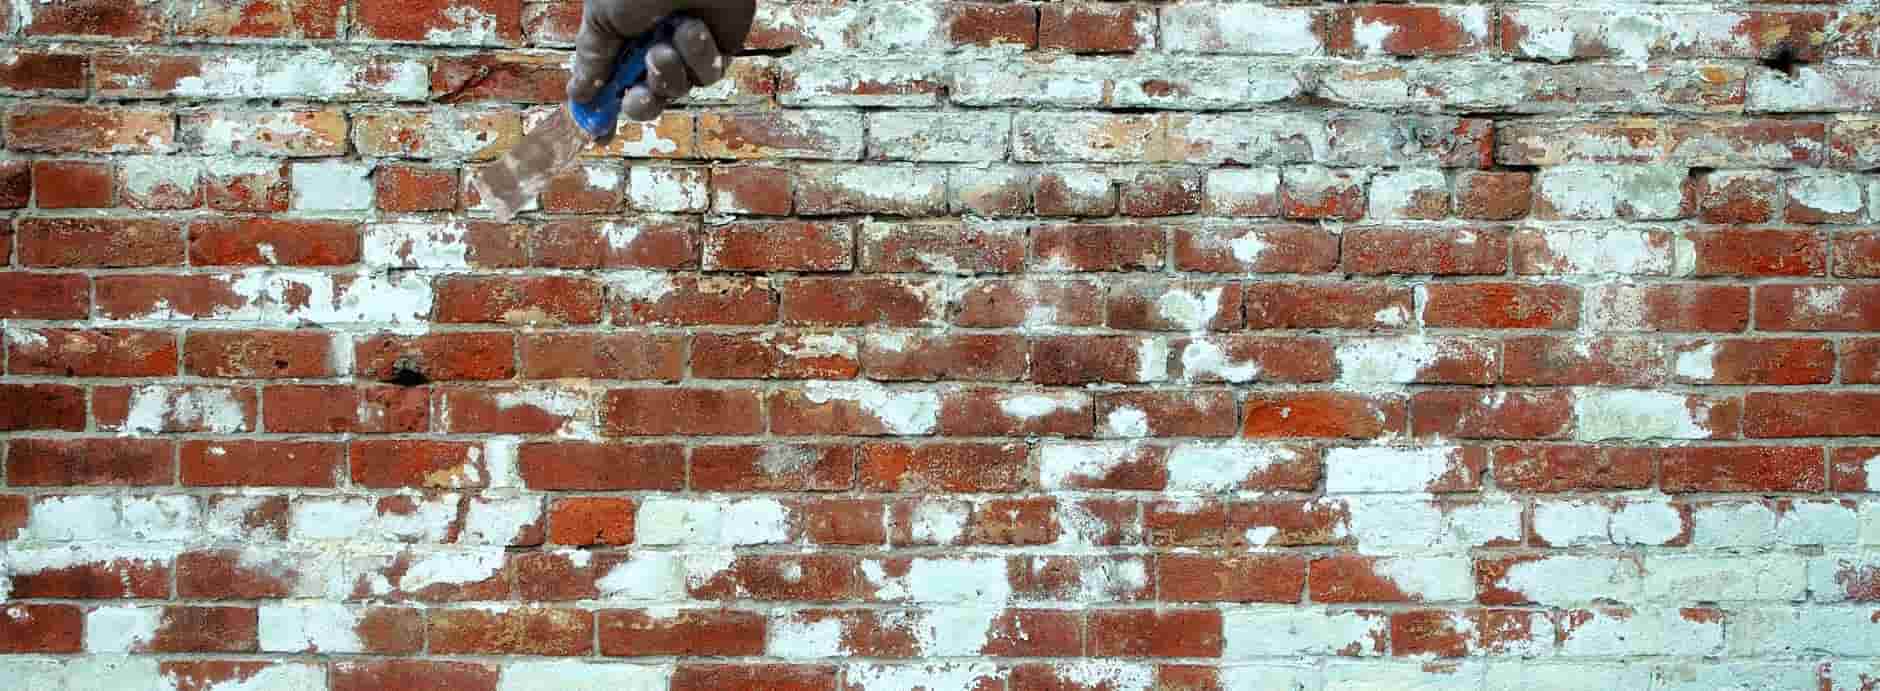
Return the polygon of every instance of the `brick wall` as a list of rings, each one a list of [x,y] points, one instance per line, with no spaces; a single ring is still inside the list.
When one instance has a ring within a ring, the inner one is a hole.
[[[515,224],[494,223],[464,181],[554,105],[580,5],[499,0],[23,0],[0,4],[0,220],[4,377],[0,379],[0,689],[524,689],[1130,691],[1297,689],[1869,689],[1880,672],[1880,467],[1880,259],[1880,117],[1880,15],[1816,5],[764,1],[750,49],[728,80],[584,160]]]

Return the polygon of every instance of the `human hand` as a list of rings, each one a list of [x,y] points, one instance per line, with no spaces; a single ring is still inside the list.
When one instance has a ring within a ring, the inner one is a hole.
[[[654,119],[674,100],[696,87],[713,84],[722,77],[731,58],[741,49],[755,14],[755,0],[585,0],[572,74],[566,89],[571,101],[587,103],[608,80],[625,42],[653,28],[662,17],[679,12],[687,17],[678,26],[671,41],[654,44],[646,54],[647,72],[644,81],[628,90],[622,98],[622,114],[641,122]]]

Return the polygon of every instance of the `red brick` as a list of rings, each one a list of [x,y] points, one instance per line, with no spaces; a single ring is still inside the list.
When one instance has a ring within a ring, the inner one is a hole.
[[[1331,341],[1317,338],[1273,337],[1241,334],[1219,334],[1198,338],[1178,339],[1172,342],[1169,351],[1169,378],[1173,380],[1214,383],[1255,381],[1305,383],[1327,381],[1333,377],[1334,353]],[[1212,363],[1217,357],[1221,364]]]
[[[5,116],[8,147],[12,150],[57,153],[159,153],[172,148],[175,140],[175,127],[171,112],[161,109],[95,106],[79,104],[36,103],[14,105]]]
[[[685,663],[676,667],[671,678],[670,691],[742,691],[759,688],[769,691],[837,691],[839,668],[831,666],[786,665],[778,664],[737,664]]]
[[[640,388],[608,390],[602,403],[601,420],[604,429],[612,434],[633,436],[646,435],[746,435],[759,433],[765,428],[758,393],[747,389],[724,389]]]
[[[1307,564],[1305,558],[1291,555],[1241,555],[1225,557],[1194,555],[1162,555],[1156,560],[1157,580],[1161,585],[1161,600],[1168,602],[1243,602],[1298,603],[1305,588]]]
[[[949,39],[953,44],[963,46],[1014,45],[1035,48],[1038,41],[1038,11],[1034,6],[978,2],[954,2],[947,5]]]
[[[972,328],[1079,326],[1095,326],[1102,322],[1102,289],[1097,283],[1081,281],[1038,281],[1014,279],[988,279],[965,286],[958,300],[959,307],[952,320],[957,325]]]
[[[1465,284],[1432,284],[1427,287],[1428,302],[1422,316],[1426,326],[1456,328],[1517,329],[1527,328],[1570,329],[1578,326],[1581,296],[1576,288],[1563,285],[1508,283],[1469,283]]]
[[[1867,492],[1872,485],[1880,482],[1880,476],[1870,477],[1866,467],[1866,461],[1880,455],[1880,448],[1870,447],[1836,447],[1829,450],[1829,464],[1831,476],[1830,490],[1837,492]],[[5,536],[4,528],[0,527],[0,538]],[[4,520],[0,520],[0,526],[4,525]]]
[[[339,19],[345,4],[337,0],[309,0],[290,4],[275,0],[211,0],[190,8],[181,15],[175,29],[179,35],[199,39],[242,38],[329,39],[336,37]]]
[[[89,61],[86,55],[22,48],[16,50],[10,63],[0,66],[0,92],[11,92],[23,95],[80,95],[85,88],[86,70]],[[6,22],[6,13],[0,11],[0,22]]]
[[[1094,431],[1090,397],[1078,392],[981,388],[962,388],[942,392],[938,433],[948,436],[1054,436],[1089,437]]]
[[[1142,225],[1095,225],[1065,224],[1033,227],[1032,232],[1032,267],[1046,271],[1070,271],[1074,272],[1159,270],[1163,267],[1166,250],[1166,233],[1162,228]]]
[[[1265,394],[1249,396],[1243,402],[1242,436],[1253,438],[1282,438],[1289,437],[1366,439],[1407,432],[1408,400],[1395,396],[1374,396],[1333,392],[1300,392],[1288,394]]]
[[[1822,448],[1809,446],[1747,446],[1741,447],[1674,448],[1659,450],[1659,460],[1662,470],[1661,485],[1666,492],[1819,492],[1828,489]]]
[[[1102,382],[1142,383],[1165,379],[1166,361],[1160,360],[1167,352],[1155,346],[1157,342],[1153,337],[1110,335],[1071,336],[1052,336],[1034,339],[1031,346],[1031,381],[1047,385],[1066,385]],[[1145,355],[1158,359],[1148,362],[1141,361]]]
[[[697,125],[700,152],[706,157],[716,159],[857,159],[861,152],[861,124],[859,116],[851,120],[842,116],[766,110],[749,112],[701,113]]]
[[[691,350],[691,375],[700,378],[754,379],[853,379],[861,369],[860,346],[855,337],[842,334],[796,331],[750,333],[701,333],[696,335]]]
[[[1179,227],[1174,230],[1175,265],[1178,270],[1214,273],[1325,273],[1337,267],[1339,258],[1339,237],[1319,228],[1292,224],[1264,224],[1247,227]]]
[[[1092,633],[1091,654],[1108,657],[1219,657],[1223,648],[1222,615],[1218,610],[1101,610],[1090,613],[1090,629]]]
[[[1119,182],[1119,212],[1124,216],[1151,217],[1188,215],[1198,213],[1202,205],[1202,185],[1199,173],[1193,171],[1150,170],[1138,172],[1134,177]]]
[[[429,429],[430,390],[424,387],[328,385],[268,386],[264,392],[265,428],[271,432],[335,433],[351,432],[368,433],[422,432]]]
[[[1850,392],[1752,392],[1746,395],[1744,407],[1744,431],[1746,436],[1763,438],[1802,437],[1871,436],[1880,435],[1880,393]]]
[[[1331,18],[1327,43],[1332,52],[1351,55],[1375,55],[1354,40],[1354,34],[1360,27],[1369,32],[1385,27],[1385,36],[1378,45],[1383,55],[1402,56],[1442,56],[1472,54],[1489,48],[1495,37],[1488,35],[1473,35],[1448,8],[1433,6],[1410,6],[1383,5],[1341,9]]]
[[[376,335],[360,340],[355,347],[355,374],[362,378],[387,382],[419,379],[425,381],[510,379],[515,376],[513,336],[508,333],[451,332],[420,336]]]
[[[171,483],[173,445],[169,442],[150,439],[47,439],[17,438],[9,441],[6,457],[9,483],[20,486],[100,485],[162,485]]]
[[[540,194],[539,199],[542,211],[555,214],[596,214],[612,212],[621,209],[627,177],[619,165],[611,162],[589,162],[554,175]]]
[[[475,488],[487,486],[489,479],[482,445],[473,443],[415,440],[355,440],[350,447],[351,481],[356,486],[374,488]]]
[[[355,263],[361,257],[359,226],[352,222],[244,217],[196,220],[190,224],[189,262],[195,265],[248,265],[331,266]]]
[[[796,445],[766,444],[762,445],[730,445],[695,447],[691,453],[690,481],[692,489],[708,491],[838,491],[851,487],[856,451],[854,447],[843,445]]]
[[[516,581],[515,595],[521,601],[534,603],[563,602],[596,598],[601,595],[597,585],[599,575],[626,556],[618,553],[601,553],[597,555],[585,551],[569,550],[533,552],[511,552],[506,568],[514,572]]]
[[[1366,201],[1364,186],[1367,174],[1346,170],[1306,166],[1286,168],[1282,175],[1281,194],[1281,215],[1287,219],[1356,221],[1364,216]]]
[[[232,440],[228,441],[185,441],[181,453],[181,482],[186,486],[259,486],[334,487],[346,452],[341,444],[329,442],[289,442]]]
[[[1407,229],[1383,228],[1349,230],[1343,236],[1343,269],[1349,272],[1364,274],[1426,274],[1437,275],[1502,274],[1508,269],[1509,235],[1505,228],[1480,227],[1459,230]]]
[[[907,327],[936,323],[941,319],[945,306],[941,301],[941,286],[933,281],[880,277],[857,277],[853,278],[795,278],[782,283],[779,287],[782,297],[782,317],[785,323],[796,325],[837,327],[848,326],[886,326]]]
[[[1675,379],[1681,383],[1721,385],[1800,385],[1829,383],[1834,377],[1835,357],[1833,343],[1823,339],[1726,339],[1690,341],[1673,345],[1673,356],[1678,364]],[[1852,379],[1844,372],[1844,379]]]
[[[33,182],[32,177],[33,161],[21,160],[0,161],[0,209],[18,209],[26,207],[31,200]]]
[[[454,691],[495,691],[500,676],[497,665],[476,662],[436,661],[409,659],[368,659],[339,661],[332,664],[330,677],[331,691],[382,691],[390,689],[448,688]]]
[[[26,572],[15,566],[11,576],[12,588],[10,597],[18,599],[41,598],[108,599],[132,598],[139,599],[166,599],[170,594],[170,561],[139,556],[125,557],[78,558],[66,565],[34,572]],[[7,611],[0,608],[0,616]]]
[[[1237,409],[1233,393],[1225,390],[1191,390],[1177,392],[1135,391],[1101,394],[1097,400],[1097,419],[1104,422],[1101,436],[1132,436],[1138,418],[1147,436],[1164,437],[1229,437],[1234,435],[1238,427]]]
[[[1693,232],[1686,235],[1696,253],[1693,276],[1822,276],[1826,266],[1826,244],[1819,234],[1803,231],[1725,229],[1708,232]]]
[[[528,277],[465,276],[440,278],[435,285],[434,320],[440,323],[493,323],[515,325],[544,326],[598,323],[602,313],[602,285],[599,281],[582,278],[554,276]]]
[[[624,268],[673,269],[696,268],[699,263],[697,221],[673,217],[638,217],[630,222],[570,219],[549,221],[533,229],[529,241],[534,265],[555,268]]]
[[[773,221],[769,222],[742,222],[707,227],[704,238],[704,268],[708,270],[741,271],[833,271],[850,269],[857,225],[847,222],[796,221]]]
[[[1867,277],[1880,276],[1880,231],[1868,230],[1850,230],[1835,233],[1834,238],[1835,275],[1847,277]]]
[[[100,275],[94,279],[97,314],[106,319],[207,319],[218,315],[237,314],[255,307],[249,297],[236,293],[231,284],[232,275],[153,275]]]
[[[1464,171],[1457,174],[1455,183],[1457,215],[1463,218],[1489,220],[1512,220],[1526,216],[1530,210],[1532,174],[1523,172],[1481,171]]]
[[[1146,28],[1153,25],[1153,19],[1145,18],[1143,8],[1131,4],[1078,2],[1040,5],[1039,47],[1048,50],[1063,50],[1075,53],[1108,53],[1133,52],[1142,47],[1148,39]]]
[[[773,216],[789,215],[792,211],[795,193],[795,171],[791,167],[760,163],[716,167],[711,170],[710,180],[713,196],[713,210],[722,213]]]
[[[381,211],[402,212],[450,211],[457,207],[458,174],[455,169],[443,169],[413,165],[391,164],[379,167],[373,174],[376,205]]]
[[[362,0],[354,10],[357,14],[353,21],[357,39],[425,43],[497,43],[514,44],[521,41],[521,20],[522,4],[520,0],[426,0],[422,2],[393,2],[389,0]],[[476,37],[467,41],[463,39],[437,39],[438,35],[448,36],[472,30]]]
[[[98,429],[134,433],[194,433],[209,432],[228,433],[252,431],[255,427],[257,397],[254,389],[207,386],[171,385],[148,385],[132,387],[99,387],[93,391],[93,415]],[[131,419],[133,404],[140,406],[153,404],[157,412],[156,420]]]
[[[548,540],[554,544],[585,546],[597,545],[616,546],[631,544],[634,533],[634,519],[637,505],[633,499],[609,497],[576,497],[556,500],[549,508],[549,525]]]
[[[1701,284],[1609,285],[1595,295],[1591,311],[1596,322],[1605,322],[1601,329],[1677,332],[1741,332],[1750,322],[1750,287],[1744,286]]]
[[[1112,328],[1122,330],[1171,330],[1192,331],[1200,329],[1221,330],[1237,329],[1241,323],[1241,291],[1238,284],[1201,282],[1134,281],[1111,283],[1107,303],[1107,324]]]
[[[197,376],[223,378],[274,378],[329,377],[338,374],[333,365],[334,334],[320,331],[231,331],[209,330],[190,332],[184,356],[184,368],[187,373]]]
[[[28,266],[111,268],[176,265],[182,264],[184,254],[181,227],[173,222],[150,219],[39,219],[22,219],[18,224],[19,262]]]
[[[1267,547],[1354,544],[1358,538],[1350,533],[1350,512],[1345,500],[1293,500],[1236,502],[1228,506],[1225,525],[1228,547]],[[1298,484],[1308,488],[1317,487],[1317,454],[1311,454],[1313,465],[1308,473],[1299,474],[1306,482]]]
[[[1828,284],[1808,285],[1802,284],[1758,285],[1756,297],[1756,324],[1759,329],[1793,331],[1880,331],[1880,286]]]
[[[727,609],[688,609],[670,615],[642,610],[599,610],[600,653],[607,656],[681,656],[694,657],[717,656],[759,656],[764,652],[768,620],[761,613]]]
[[[607,379],[654,379],[675,381],[681,377],[684,367],[684,336],[636,333],[601,334],[577,333],[523,334],[521,343],[522,377],[528,379],[594,378]]]
[[[1502,382],[1506,384],[1522,386],[1596,386],[1645,387],[1659,385],[1666,379],[1664,351],[1658,342],[1644,338],[1616,336],[1604,337],[1537,335],[1504,339]]]
[[[1522,392],[1501,391],[1490,393],[1471,391],[1445,390],[1419,392],[1412,399],[1411,414],[1416,420],[1414,432],[1417,436],[1462,439],[1556,439],[1567,435],[1572,428],[1574,415],[1572,394],[1568,391]]]
[[[106,162],[41,160],[32,162],[32,177],[35,205],[41,209],[108,208],[115,205],[117,167]]]
[[[238,599],[277,599],[301,596],[299,582],[305,577],[296,560],[305,556],[288,552],[273,553],[257,559],[253,553],[245,554],[242,549],[189,551],[179,555],[176,565],[178,595],[185,598],[215,600]]]
[[[671,444],[586,443],[575,442],[535,442],[522,445],[518,452],[517,466],[521,477],[527,487],[537,490],[575,490],[598,491],[623,490],[675,490],[683,488],[685,455],[683,447]]]
[[[130,652],[185,653],[199,652],[255,652],[257,648],[258,615],[256,609],[241,607],[220,607],[175,605],[163,607],[157,627],[150,639],[132,643]]]
[[[1162,500],[1146,504],[1144,512],[1144,524],[1149,544],[1159,548],[1221,547],[1233,542],[1226,533],[1229,508],[1223,501],[1209,499],[1200,501]],[[1154,488],[1161,488],[1163,469],[1157,467],[1149,470],[1157,473]],[[1133,452],[1132,464],[1143,458],[1141,452]],[[1152,458],[1159,467],[1163,462],[1163,456],[1158,454]],[[1113,471],[1105,483],[1112,483],[1119,473]]]
[[[1697,177],[1701,188],[1698,200],[1699,218],[1708,223],[1731,224],[1757,224],[1770,222],[1775,217],[1776,201],[1781,189],[1781,178],[1775,174],[1756,171],[1733,172],[1725,176],[1712,173]]]
[[[821,553],[794,555],[739,555],[729,568],[703,581],[688,581],[688,593],[693,599],[710,600],[805,601],[853,600],[860,595],[861,582],[857,560],[849,555]]]
[[[47,3],[37,3],[29,14],[21,14],[21,33],[29,37],[73,37],[114,38],[133,43],[152,43],[160,37],[164,24],[162,9],[146,6],[140,3],[111,0],[58,0]]]
[[[870,272],[910,272],[971,274],[1016,272],[1022,270],[1025,262],[1025,237],[1022,233],[954,221],[940,222],[873,222],[862,226],[860,246],[860,270]]]
[[[860,484],[865,490],[885,492],[1007,492],[1024,488],[1028,451],[1024,443],[936,443],[924,444],[870,443],[862,446],[859,462]]]
[[[264,160],[262,162],[228,167],[213,166],[203,172],[199,183],[203,191],[205,205],[211,209],[227,211],[282,212],[288,209],[291,196],[290,171],[287,163]]]
[[[11,541],[16,537],[19,531],[25,527],[28,521],[31,502],[31,498],[24,495],[0,495],[0,540]]]
[[[942,380],[977,381],[1013,381],[1023,378],[1027,368],[1025,339],[1015,334],[908,334],[876,332],[867,336],[861,350],[861,368],[868,378],[879,381]]]
[[[0,319],[83,319],[90,310],[89,286],[85,276],[78,274],[57,274],[14,272],[0,272]]]
[[[1637,489],[1647,487],[1652,482],[1654,462],[1650,453],[1588,446],[1546,446],[1523,444],[1499,447],[1494,455],[1494,474],[1497,484],[1508,490],[1531,492],[1557,492],[1583,490]]]
[[[1378,284],[1348,283],[1274,283],[1258,282],[1244,285],[1245,326],[1250,329],[1347,328],[1351,329],[1398,328],[1409,325],[1414,313],[1411,290],[1407,287]]]
[[[993,498],[978,505],[964,527],[968,545],[1029,546],[1048,545],[1057,543],[1066,530],[1056,519],[1059,509],[1059,501],[1054,497]]]
[[[651,325],[690,326],[711,324],[740,325],[766,324],[775,320],[778,313],[778,299],[769,279],[762,277],[708,276],[693,274],[676,274],[667,276],[655,275],[645,282],[653,287],[642,291],[642,282],[636,280],[629,291],[618,284],[609,287],[614,323],[624,325]]]
[[[1841,343],[1841,378],[1844,383],[1855,384],[1865,384],[1880,383],[1880,339],[1848,339]]]
[[[529,52],[486,51],[477,53],[441,56],[434,59],[430,66],[430,91],[433,102],[454,104],[495,101],[537,104],[557,103],[566,98],[565,86],[569,78],[568,62],[561,57]]]
[[[82,651],[85,612],[77,605],[51,604],[27,604],[21,603],[0,610],[0,652],[38,654],[77,653]]]
[[[176,335],[164,332],[120,329],[81,330],[75,329],[20,329],[12,332],[8,357],[8,371],[17,375],[39,375],[73,377],[140,377],[173,376],[178,372]]]

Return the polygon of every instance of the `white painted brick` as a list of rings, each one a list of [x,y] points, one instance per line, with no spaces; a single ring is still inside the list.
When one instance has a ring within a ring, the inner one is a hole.
[[[368,210],[373,206],[374,187],[371,177],[373,166],[366,163],[335,161],[295,162],[291,168],[293,196],[292,208],[298,211],[321,212],[355,212]]]
[[[1805,561],[1788,555],[1758,555],[1752,556],[1669,554],[1651,556],[1646,559],[1643,595],[1651,601],[1669,604],[1694,604],[1700,602],[1742,600],[1801,600],[1806,587]]]
[[[1613,542],[1624,545],[1644,545],[1653,546],[1664,545],[1675,540],[1685,533],[1683,516],[1668,499],[1651,499],[1637,500],[1629,499],[1623,501],[1612,517],[1611,534]]]
[[[1880,556],[1866,553],[1850,554],[1832,554],[1809,559],[1807,567],[1811,600],[1819,602],[1841,602],[1853,599],[1868,599],[1874,591],[1880,590]]]
[[[1351,532],[1361,550],[1370,553],[1395,553],[1421,551],[1454,552],[1491,542],[1520,541],[1522,505],[1515,501],[1491,500],[1440,507],[1427,497],[1409,497],[1398,495],[1354,495],[1346,499],[1349,508]]]
[[[971,111],[948,112],[877,112],[869,115],[868,149],[872,158],[924,162],[974,162],[1003,160],[1006,155],[1011,127],[1010,113]]]
[[[1566,612],[1561,615],[1562,639],[1557,652],[1563,656],[1586,657],[1620,657],[1650,655],[1714,656],[1722,653],[1725,633],[1724,622],[1718,618],[1707,617],[1678,607],[1653,605],[1633,608],[1613,607],[1595,607]]]
[[[1301,655],[1350,655],[1367,656],[1382,655],[1381,644],[1387,635],[1388,619],[1380,614],[1306,607],[1245,607],[1225,609],[1223,613],[1224,659],[1230,660]]]
[[[1692,547],[1727,548],[1760,547],[1775,544],[1777,516],[1771,507],[1760,501],[1721,501],[1701,503],[1693,511],[1693,524]]]
[[[1858,538],[1858,516],[1854,507],[1834,500],[1795,500],[1788,509],[1779,515],[1776,526],[1777,537],[1784,543],[1792,545],[1847,545],[1855,543]]]
[[[1316,31],[1313,13],[1303,8],[1288,8],[1241,4],[1186,3],[1167,7],[1161,15],[1163,41],[1168,51],[1179,52],[1297,55],[1313,55],[1323,51],[1324,47]]]
[[[1632,602],[1639,597],[1642,585],[1642,569],[1636,561],[1622,557],[1551,555],[1537,560],[1525,561],[1512,565],[1503,576],[1490,585],[1525,595],[1526,599],[1545,605],[1572,605],[1603,601]]]
[[[1792,662],[1731,662],[1725,663],[1688,662],[1684,663],[1663,663],[1652,666],[1652,691],[1760,691],[1776,689],[1807,689],[1815,687],[1816,677],[1812,663]]]
[[[1651,682],[1651,670],[1643,666],[1623,664],[1584,664],[1531,661],[1524,660],[1519,662],[1491,663],[1486,673],[1484,691],[1579,691],[1585,689],[1647,689]]]
[[[1431,664],[1405,663],[1356,663],[1334,662],[1326,666],[1325,681],[1327,689],[1397,689],[1405,691],[1478,691],[1484,682],[1487,669],[1482,662],[1465,661],[1453,663]]]
[[[664,691],[668,686],[671,675],[671,667],[667,665],[604,663],[569,660],[512,662],[504,665],[497,686],[497,691]]]
[[[1569,547],[1610,543],[1609,528],[1613,509],[1604,501],[1575,499],[1537,499],[1534,504],[1532,522],[1535,535],[1552,547]]]

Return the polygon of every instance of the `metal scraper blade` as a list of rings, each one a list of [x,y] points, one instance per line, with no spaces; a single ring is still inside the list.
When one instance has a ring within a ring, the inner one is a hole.
[[[554,176],[577,160],[582,151],[594,143],[593,139],[576,123],[564,105],[530,132],[495,163],[483,168],[473,181],[483,200],[490,205],[498,221],[507,222],[532,198],[543,190]]]

